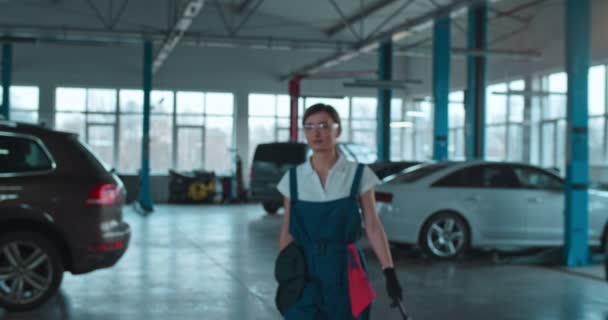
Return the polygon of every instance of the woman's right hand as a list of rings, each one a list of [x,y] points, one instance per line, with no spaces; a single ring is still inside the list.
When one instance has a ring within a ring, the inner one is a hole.
[[[403,297],[402,289],[400,284],[397,278],[396,272],[395,272],[394,268],[390,267],[383,270],[384,275],[386,280],[386,288],[388,295],[391,299],[394,306],[401,301]]]

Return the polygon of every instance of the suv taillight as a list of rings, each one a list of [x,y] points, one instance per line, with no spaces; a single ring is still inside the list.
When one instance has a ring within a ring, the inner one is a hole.
[[[84,205],[91,206],[106,206],[119,204],[121,198],[120,189],[117,185],[109,184],[101,184],[96,186],[87,199]]]
[[[375,192],[375,197],[377,202],[380,202],[391,203],[393,198],[393,194],[389,193],[379,192]]]

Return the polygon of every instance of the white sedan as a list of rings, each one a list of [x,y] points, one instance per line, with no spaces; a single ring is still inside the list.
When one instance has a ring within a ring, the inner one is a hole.
[[[407,169],[400,174],[388,177],[376,188],[377,209],[389,240],[396,243],[415,244],[432,256],[439,258],[454,258],[470,247],[507,250],[526,247],[562,246],[564,239],[565,204],[563,180],[553,172],[526,164],[471,161],[467,162],[442,162],[422,164]],[[596,247],[606,244],[606,223],[608,219],[608,192],[589,189],[589,246]]]

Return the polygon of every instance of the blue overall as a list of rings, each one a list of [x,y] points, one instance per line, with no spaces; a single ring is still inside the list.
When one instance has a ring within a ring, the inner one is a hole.
[[[305,254],[309,279],[300,299],[292,306],[288,308],[285,314],[285,320],[364,320],[369,319],[370,306],[357,319],[352,315],[349,296],[347,263],[349,259],[347,245],[356,242],[361,236],[361,219],[358,199],[359,187],[363,169],[363,165],[358,165],[349,197],[326,202],[315,202],[298,200],[296,168],[290,170],[290,201],[291,205],[289,227],[290,232],[295,241],[302,247]],[[358,248],[359,256],[366,271],[367,269],[362,250]]]

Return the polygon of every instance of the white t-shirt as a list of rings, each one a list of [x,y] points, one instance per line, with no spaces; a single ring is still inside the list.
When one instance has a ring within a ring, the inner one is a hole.
[[[297,177],[298,199],[304,201],[325,202],[343,198],[349,197],[358,163],[349,161],[340,156],[338,160],[330,170],[328,174],[324,189],[318,175],[311,165],[310,159],[297,167],[296,172]],[[364,166],[359,189],[359,194],[363,194],[381,182],[372,170],[368,167]],[[288,170],[277,185],[277,189],[286,197],[290,198],[290,174]]]

